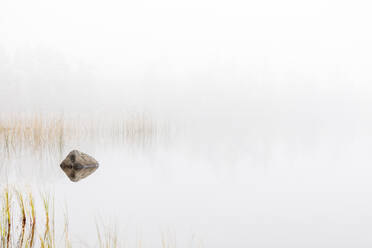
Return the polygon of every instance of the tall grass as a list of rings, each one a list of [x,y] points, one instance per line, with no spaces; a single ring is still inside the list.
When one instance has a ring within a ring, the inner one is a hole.
[[[1,206],[0,221],[1,240],[0,247],[9,248],[21,248],[44,247],[52,248],[56,247],[54,216],[54,200],[48,195],[40,195],[43,203],[43,213],[39,213],[38,218],[36,214],[35,199],[31,192],[26,193],[11,187],[7,186],[1,193],[2,202]],[[39,222],[39,230],[37,227],[37,222]],[[38,235],[40,239],[36,239]]]
[[[65,213],[64,224],[60,230],[63,230],[60,235],[56,235],[54,198],[47,194],[41,194],[39,198],[35,198],[33,192],[24,192],[14,187],[6,186],[1,192],[0,227],[0,248],[52,248],[63,247],[68,248],[77,247],[81,247],[82,243],[77,243],[73,244],[70,239],[69,222],[67,211]],[[141,233],[138,233],[134,244],[130,246],[120,240],[116,226],[106,224],[104,220],[96,221],[97,236],[88,238],[96,244],[94,247],[105,248],[127,248],[131,247],[136,248],[146,248]],[[175,231],[161,233],[161,238],[159,244],[153,244],[149,247],[170,248],[176,248],[177,246]],[[201,242],[195,243],[193,238],[192,243],[189,247],[202,248]],[[36,208],[35,199],[41,199],[40,208]]]
[[[43,244],[42,248],[43,247],[55,247],[55,232],[54,211],[54,200],[49,197],[51,196],[45,195],[43,197],[43,202],[45,217],[45,222],[44,226],[45,228],[44,233],[41,237],[40,235],[41,244]]]
[[[20,191],[6,187],[2,192],[2,204],[0,218],[1,242],[1,247],[8,248],[17,247],[21,248],[25,247],[30,248],[34,247],[35,242],[36,222],[36,218],[34,200],[32,193],[26,194],[20,192]]]
[[[64,221],[64,241],[65,239],[64,246],[67,248],[72,248],[72,247],[69,235],[69,220],[67,208],[66,208],[65,212]]]
[[[115,227],[105,225],[103,222],[97,222],[96,225],[98,242],[99,248],[116,248],[120,247],[119,244],[118,240],[118,236],[117,231]]]
[[[27,222],[26,216],[26,212],[24,199],[23,194],[19,191],[17,190],[16,192],[18,200],[20,212],[21,212],[21,229],[20,234],[18,240],[18,247],[23,247],[24,238],[26,227],[26,220]]]
[[[6,159],[29,152],[34,155],[46,156],[62,154],[66,146],[70,144],[77,144],[83,141],[88,141],[93,144],[106,143],[117,143],[141,146],[145,146],[151,144],[167,133],[167,126],[160,124],[152,118],[149,114],[139,113],[129,113],[118,116],[110,116],[106,114],[82,117],[83,116],[70,116],[59,114],[28,114],[0,115],[0,158]]]
[[[58,148],[63,147],[64,131],[65,128],[63,118],[61,117],[47,118],[40,115],[22,115],[18,116],[10,116],[6,117],[2,116],[0,119],[0,143],[3,147],[4,155],[8,157],[22,150],[28,149],[33,152],[40,152],[54,148]]]

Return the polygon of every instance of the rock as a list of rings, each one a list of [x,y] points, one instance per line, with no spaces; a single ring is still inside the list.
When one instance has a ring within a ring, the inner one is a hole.
[[[64,171],[71,181],[76,182],[91,175],[98,167],[99,165],[97,161],[92,157],[88,155],[77,150],[72,150],[62,162],[60,165],[61,169]]]

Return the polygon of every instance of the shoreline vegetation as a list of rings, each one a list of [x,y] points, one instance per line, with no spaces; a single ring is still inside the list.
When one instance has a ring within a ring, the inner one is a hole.
[[[11,186],[7,186],[1,190],[1,213],[0,217],[1,247],[6,248],[10,248],[17,247],[21,248],[42,247],[56,247],[55,240],[54,203],[53,198],[47,195],[42,195],[41,198],[43,205],[43,213],[40,212],[36,213],[35,200],[34,194],[30,191],[24,192]]]
[[[11,162],[24,155],[30,155],[41,161],[46,157],[52,157],[56,161],[63,156],[69,144],[77,144],[81,142],[92,142],[102,144],[122,144],[137,148],[145,148],[153,145],[160,140],[166,140],[169,134],[169,125],[163,123],[161,124],[149,115],[142,113],[130,113],[122,116],[101,116],[94,118],[84,118],[80,116],[73,117],[60,114],[28,114],[0,115],[0,166],[5,168],[15,166]],[[0,185],[0,231],[1,235],[0,248],[29,248],[38,247],[45,248],[64,247],[68,248],[75,247],[88,247],[81,244],[70,241],[69,224],[69,218],[66,210],[64,214],[64,221],[56,223],[55,219],[56,215],[53,197],[48,194],[35,194],[27,188],[21,188],[14,186],[6,179]],[[95,240],[95,246],[100,248],[133,247],[128,245],[122,245],[119,241],[119,237],[116,230],[100,221],[97,225],[97,236],[88,238]],[[159,244],[155,244],[154,247],[169,248],[177,247],[174,236],[163,233],[159,236]],[[135,242],[134,247],[143,248],[143,243],[141,239]],[[200,242],[192,247],[203,247]]]
[[[64,218],[59,217],[57,223],[54,200],[49,194],[34,194],[28,187],[21,188],[8,183],[7,168],[17,166],[14,161],[23,156],[31,156],[41,162],[46,158],[56,161],[65,156],[66,150],[72,144],[79,144],[79,142],[89,142],[101,145],[125,145],[134,149],[144,149],[152,146],[169,138],[170,128],[165,122],[161,124],[149,115],[142,113],[133,113],[121,116],[111,116],[87,118],[80,116],[71,116],[52,114],[32,114],[0,115],[0,166],[2,170],[4,179],[0,185],[0,248],[21,248],[90,247],[82,243],[71,241],[71,236],[69,230],[69,219],[67,210],[58,212],[58,217],[62,214]],[[94,247],[105,248],[133,247],[138,248],[145,248],[142,238],[136,238],[132,246],[125,240],[120,240],[117,230],[110,225],[104,224],[105,220],[97,221],[96,228],[97,232],[96,237],[89,237],[89,241],[95,243]],[[177,243],[175,233],[169,232],[159,232],[159,243],[150,245],[151,247],[170,248],[175,248]],[[191,247],[203,248],[202,242],[192,235]],[[80,233],[73,233],[74,238]]]
[[[0,159],[8,159],[26,153],[36,154],[41,157],[44,154],[61,155],[67,145],[71,143],[76,144],[83,142],[89,142],[97,144],[104,143],[122,144],[139,148],[144,148],[153,145],[161,139],[166,139],[169,134],[169,124],[165,123],[161,123],[147,113],[128,113],[120,116],[98,115],[92,117],[74,116],[69,116],[61,114],[44,114],[26,114],[8,115],[0,115]]]
[[[90,247],[82,243],[76,242],[72,242],[70,238],[68,210],[65,210],[64,217],[64,223],[56,223],[56,217],[54,197],[46,193],[40,193],[39,196],[34,194],[31,190],[21,190],[13,186],[6,185],[1,188],[0,229],[0,247],[5,248],[53,248],[62,247],[66,248],[81,247]],[[136,238],[134,246],[130,246],[125,240],[120,240],[117,229],[112,225],[106,225],[104,220],[96,221],[96,228],[97,232],[96,237],[88,237],[94,240],[94,247],[103,248],[114,248],[127,247],[144,248],[142,235]],[[160,233],[159,243],[150,247],[169,248],[177,248],[176,233],[168,229],[168,231]],[[191,247],[202,248],[204,243],[194,235],[191,238]]]

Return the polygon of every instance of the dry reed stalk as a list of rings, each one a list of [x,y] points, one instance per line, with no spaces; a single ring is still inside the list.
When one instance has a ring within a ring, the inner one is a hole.
[[[99,225],[97,221],[96,224],[96,228],[97,232],[98,244],[100,248],[115,248],[120,247],[118,240],[118,235],[117,231],[115,227],[110,227],[106,226],[102,221]],[[101,229],[100,227],[101,225]]]
[[[22,193],[18,190],[16,191],[18,198],[19,207],[21,211],[21,232],[18,241],[18,247],[23,247],[24,236],[25,232],[26,224],[26,217],[25,206],[23,197]]]
[[[22,248],[33,248],[36,244],[42,247],[52,248],[56,247],[55,238],[54,207],[54,200],[49,197],[43,197],[44,209],[46,222],[44,228],[44,236],[40,235],[40,241],[35,240],[36,232],[36,216],[35,201],[32,193],[24,194],[19,190],[6,187],[2,193],[2,200],[0,228],[1,239],[0,248],[11,248],[15,247]],[[19,213],[19,222],[17,218],[13,218],[13,216],[18,216]],[[15,193],[16,199],[12,198]],[[14,204],[16,200],[19,204]],[[27,201],[24,199],[27,197]]]
[[[27,247],[32,248],[34,244],[34,240],[36,224],[36,217],[35,210],[34,199],[32,193],[29,193],[29,205],[30,209],[29,216],[30,230],[27,242]]]
[[[6,224],[7,228],[6,237],[6,247],[9,248],[10,246],[11,228],[11,216],[10,209],[11,211],[10,201],[11,201],[9,193],[9,189],[8,186],[5,190],[4,194],[5,200],[5,208]]]
[[[72,248],[72,247],[69,237],[69,227],[68,214],[67,210],[66,210],[64,218],[64,228],[65,244],[65,248]]]
[[[136,243],[136,247],[138,248],[142,248],[142,234],[140,230],[137,230],[137,234],[136,237],[137,235],[136,240],[137,238]]]
[[[40,248],[45,248],[46,246],[45,240],[42,238],[42,236],[39,237],[40,243]]]
[[[49,195],[43,195],[42,197],[44,209],[45,217],[45,226],[44,224],[45,231],[44,229],[43,243],[46,247],[51,248],[49,247],[54,247],[55,240],[55,236],[54,227],[55,226],[54,221],[54,202],[53,198],[51,199]]]
[[[36,216],[35,201],[31,191],[27,194],[23,193],[19,190],[13,189],[8,186],[2,192],[2,205],[0,219],[0,232],[1,236],[0,245],[1,248],[28,248],[37,247],[54,248],[58,246],[55,241],[54,204],[54,198],[47,195],[41,195],[45,217],[44,229],[41,231],[36,231]],[[116,226],[106,225],[102,222],[96,222],[98,245],[101,248],[113,248],[122,247],[118,241],[118,234]],[[176,248],[176,237],[175,232],[170,229],[166,232],[161,232],[161,248]],[[64,231],[65,241],[65,248],[72,248],[69,238],[68,225],[68,215],[66,211],[65,218],[65,227]],[[142,232],[138,229],[135,242],[135,248],[143,248]],[[203,247],[202,239],[197,239],[193,236],[189,247]],[[18,212],[20,218],[14,218]],[[18,204],[14,203],[18,200]],[[16,193],[16,198],[13,197]]]
[[[104,244],[102,240],[101,233],[101,231],[98,225],[98,223],[96,223],[97,236],[99,245],[100,248],[104,248]]]
[[[162,231],[161,234],[161,242],[162,248],[176,248],[176,243],[177,245],[176,238],[176,233],[170,229],[166,230],[168,231]]]
[[[62,155],[67,141],[74,140],[74,143],[82,141],[90,140],[94,143],[107,142],[117,142],[141,147],[151,145],[158,137],[160,133],[164,133],[165,129],[161,128],[149,115],[129,113],[123,116],[112,118],[85,118],[67,118],[62,115],[21,114],[12,116],[0,116],[0,146],[4,147],[0,151],[0,157],[10,158],[26,152],[35,155],[44,156],[58,154]]]

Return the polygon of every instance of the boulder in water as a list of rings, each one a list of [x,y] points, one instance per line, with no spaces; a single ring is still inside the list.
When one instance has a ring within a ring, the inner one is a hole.
[[[61,168],[69,178],[71,181],[76,182],[91,175],[98,167],[99,165],[97,161],[92,157],[88,155],[77,150],[72,150],[62,162],[60,165]]]

